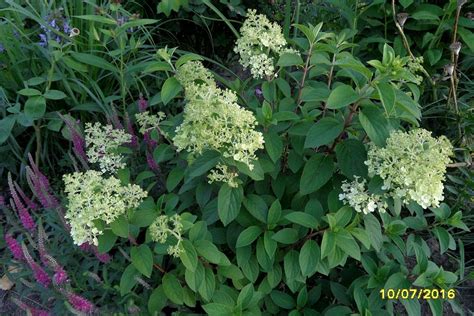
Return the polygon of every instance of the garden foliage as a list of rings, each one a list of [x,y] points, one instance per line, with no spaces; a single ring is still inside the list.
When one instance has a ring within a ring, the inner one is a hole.
[[[181,50],[178,45],[162,47],[153,36],[158,21],[127,12],[118,1],[98,7],[77,1],[74,5],[55,8],[11,1],[0,12],[3,68],[0,75],[2,166],[9,169],[6,183],[9,192],[1,202],[5,254],[1,262],[23,296],[12,298],[20,308],[35,315],[188,314],[231,315],[289,314],[294,315],[391,315],[404,310],[411,316],[427,310],[438,316],[445,310],[464,311],[459,299],[445,297],[423,303],[421,299],[383,300],[379,290],[419,288],[455,289],[466,280],[464,246],[458,234],[469,229],[463,218],[464,201],[445,191],[449,168],[458,165],[469,150],[469,123],[461,123],[465,101],[455,99],[452,110],[457,116],[453,138],[428,131],[422,123],[427,86],[437,87],[429,73],[441,59],[435,36],[427,38],[430,48],[423,57],[417,52],[426,45],[415,42],[413,52],[404,50],[403,42],[377,38],[380,50],[369,54],[356,26],[334,30],[318,19],[281,26],[253,9],[244,12],[241,1],[221,1],[234,13],[246,15],[239,29],[210,1],[159,1],[158,11],[167,15],[195,6],[216,14],[237,35],[228,50],[244,70],[240,77],[210,57]],[[402,7],[416,9],[409,15],[416,20],[432,19],[430,5],[401,1]],[[460,34],[469,49],[473,23],[463,19]],[[434,257],[459,254],[460,258],[445,264]],[[449,101],[458,93],[440,86]],[[464,3],[450,2],[449,7],[460,11]],[[376,1],[365,12],[384,7]],[[396,26],[405,27],[399,17]]]

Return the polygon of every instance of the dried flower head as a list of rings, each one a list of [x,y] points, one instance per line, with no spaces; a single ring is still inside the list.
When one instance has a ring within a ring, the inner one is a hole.
[[[459,42],[455,42],[450,45],[450,47],[451,51],[455,54],[454,55],[458,56],[460,51],[462,47],[462,44]]]
[[[397,16],[397,20],[401,27],[403,27],[409,16],[408,13],[398,13]]]

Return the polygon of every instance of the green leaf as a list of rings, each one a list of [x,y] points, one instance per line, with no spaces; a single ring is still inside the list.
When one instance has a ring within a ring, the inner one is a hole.
[[[258,195],[254,194],[248,194],[243,201],[244,206],[248,210],[251,215],[263,223],[267,223],[267,217],[268,209],[264,199]]]
[[[203,282],[201,284],[199,288],[199,294],[207,301],[211,300],[212,297],[215,291],[215,285],[216,287],[215,280],[215,276],[212,270],[211,269],[206,267],[205,270]]]
[[[218,211],[219,217],[224,225],[225,227],[236,218],[239,213],[241,205],[243,198],[243,191],[242,187],[232,188],[227,184],[223,184],[219,191],[218,196]]]
[[[182,65],[190,61],[201,60],[199,61],[203,60],[203,56],[202,58],[200,55],[192,53],[188,53],[186,54],[181,56],[175,63],[176,68],[178,68]]]
[[[395,105],[395,91],[392,85],[388,83],[381,82],[375,85],[378,92],[380,100],[384,108],[385,112],[387,116],[391,116],[393,114]]]
[[[301,177],[300,184],[300,193],[303,195],[309,194],[318,190],[331,179],[334,171],[334,165],[331,157],[320,154],[316,154],[312,157],[306,163]]]
[[[278,66],[283,67],[298,65],[302,65],[304,62],[300,55],[293,53],[283,53],[280,57],[277,64]]]
[[[105,230],[104,233],[99,236],[98,239],[99,244],[98,245],[98,251],[101,253],[105,253],[111,250],[115,244],[117,237],[111,230]]]
[[[182,287],[175,275],[170,273],[166,273],[162,278],[162,282],[164,293],[168,299],[169,299],[174,303],[178,305],[182,305],[183,303],[184,292]]]
[[[321,259],[323,259],[328,256],[330,252],[334,250],[336,240],[335,239],[335,235],[332,231],[326,230],[323,235],[321,245]]]
[[[175,77],[169,77],[164,83],[161,90],[161,98],[164,105],[168,104],[170,100],[174,98],[182,89],[181,85]]]
[[[117,25],[117,21],[113,19],[105,17],[106,16],[96,15],[76,15],[78,16],[73,16],[76,18],[89,21],[101,23],[111,25]]]
[[[220,158],[220,154],[216,151],[206,151],[201,155],[187,168],[185,172],[185,176],[190,180],[191,179],[202,175],[208,171],[216,165]]]
[[[299,263],[301,271],[303,276],[308,277],[312,276],[317,270],[317,266],[321,257],[319,245],[315,241],[310,239],[311,240],[307,240],[301,249],[299,256]]]
[[[267,221],[268,225],[275,225],[279,220],[281,216],[281,205],[278,199],[276,199],[272,204],[268,212]]]
[[[349,178],[349,179],[353,179],[354,176],[367,177],[368,171],[367,165],[364,163],[367,159],[367,152],[363,143],[356,139],[347,139],[342,142],[338,144],[335,149],[338,165],[341,170],[342,174]]]
[[[372,245],[376,251],[380,251],[382,247],[383,242],[383,238],[381,228],[381,226],[377,218],[373,215],[369,213],[364,216],[364,223],[367,234],[370,236],[370,240]]]
[[[359,245],[351,235],[351,234],[344,230],[341,230],[336,233],[335,234],[336,245],[340,248],[348,255],[359,261],[361,260],[361,251]]]
[[[382,147],[385,145],[386,140],[389,136],[389,124],[387,120],[381,111],[381,110],[374,107],[364,107],[359,114],[359,119],[362,126],[366,132],[369,137],[377,146]]]
[[[4,143],[8,138],[10,135],[16,120],[14,116],[7,116],[0,120],[0,144]]]
[[[39,90],[31,88],[26,88],[19,90],[17,93],[24,96],[40,96],[42,94]]]
[[[348,85],[343,84],[338,86],[333,90],[331,92],[328,99],[326,105],[328,109],[337,109],[342,108],[357,101],[359,99],[359,95],[356,93],[352,87]]]
[[[322,86],[315,87],[309,86],[307,86],[302,89],[301,96],[301,100],[305,102],[309,102],[326,101],[330,93],[330,92],[326,85]]]
[[[141,246],[131,248],[131,259],[132,263],[139,272],[148,277],[150,277],[153,269],[153,256],[152,252],[148,246],[144,244],[140,245]]]
[[[290,228],[284,228],[275,233],[271,238],[276,241],[283,244],[290,244],[295,243],[298,239],[298,232],[296,229]]]
[[[66,98],[67,96],[64,92],[57,90],[49,90],[45,92],[43,96],[47,99],[56,100],[60,100]]]
[[[474,33],[465,28],[461,27],[459,27],[458,32],[460,36],[464,42],[469,48],[470,52],[474,51]]]
[[[270,296],[273,302],[278,306],[284,309],[290,310],[294,308],[296,304],[292,296],[286,293],[279,291],[275,291],[270,292]]]
[[[112,72],[116,72],[117,71],[116,67],[103,58],[96,55],[84,53],[72,52],[71,54],[73,58],[82,63],[88,65],[93,66],[100,69],[104,69]]]
[[[216,316],[233,315],[233,306],[231,306],[219,303],[210,303],[202,306],[205,312],[210,316]]]
[[[257,226],[250,226],[240,233],[236,243],[236,247],[243,247],[249,245],[255,241],[262,232],[261,228]]]
[[[292,212],[286,215],[285,218],[290,221],[290,222],[295,223],[304,227],[311,228],[316,228],[318,225],[318,221],[311,215],[304,212],[298,211],[296,212]]]
[[[129,225],[127,219],[123,215],[119,217],[116,220],[110,224],[110,226],[112,229],[113,233],[120,237],[127,238],[129,237]]]
[[[150,314],[154,315],[158,315],[162,309],[166,306],[167,301],[167,297],[165,295],[164,290],[162,285],[160,285],[155,289],[154,289],[149,298],[148,303],[148,310]]]
[[[175,189],[176,187],[183,178],[184,174],[184,170],[181,168],[177,167],[173,169],[172,169],[168,175],[167,179],[166,180],[166,187],[168,191],[169,192],[173,191],[174,187]]]
[[[199,240],[195,240],[194,245],[196,249],[198,254],[210,262],[214,264],[219,264],[223,263],[223,257],[225,257],[225,255],[221,252],[218,249],[213,243],[207,240],[203,239]]]
[[[449,246],[450,235],[447,230],[441,227],[435,227],[432,231],[433,231],[433,233],[438,239],[440,247],[440,253],[442,254],[448,250]]]
[[[194,272],[196,269],[198,262],[197,252],[196,251],[193,245],[189,240],[185,239],[182,242],[183,250],[180,254],[180,258],[186,268]]]
[[[243,288],[242,289],[238,297],[237,301],[237,305],[241,306],[243,308],[241,309],[246,309],[251,301],[255,294],[254,288],[252,284],[248,284]]]
[[[304,148],[313,148],[328,144],[335,140],[342,132],[344,128],[344,124],[343,122],[331,117],[324,117],[311,127],[308,132],[305,139]]]
[[[280,137],[277,133],[273,132],[268,132],[264,134],[264,141],[265,148],[272,161],[275,162],[279,159],[282,154],[283,150],[283,143]]]
[[[135,286],[137,282],[135,278],[139,276],[139,273],[131,263],[124,271],[121,277],[120,282],[120,290],[121,296],[123,296],[131,291],[131,289]]]
[[[37,119],[42,118],[46,111],[46,101],[44,97],[42,96],[31,96],[33,97],[29,97],[25,104],[24,109],[24,113],[29,117],[32,119]]]

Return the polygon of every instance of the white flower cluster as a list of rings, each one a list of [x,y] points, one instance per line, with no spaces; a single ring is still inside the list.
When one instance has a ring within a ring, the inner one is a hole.
[[[151,114],[147,111],[141,113],[137,113],[135,116],[137,123],[140,127],[139,132],[142,134],[144,134],[148,131],[159,127],[160,122],[165,119],[165,114],[162,112],[158,112],[156,116]]]
[[[121,154],[117,153],[118,146],[131,141],[132,137],[130,134],[126,133],[122,130],[115,129],[110,125],[103,125],[97,122],[93,124],[86,122],[85,137],[87,148],[87,156],[90,163],[99,163],[100,170],[104,173],[108,172],[110,173],[114,173],[119,169],[124,168],[125,164],[122,160],[123,158]]]
[[[76,172],[72,174],[67,174],[63,176],[68,203],[67,210],[65,216],[71,227],[71,235],[75,244],[80,245],[86,242],[96,245],[99,245],[97,237],[103,233],[96,225],[96,220],[101,220],[108,224],[110,224],[129,209],[136,208],[147,195],[147,192],[142,190],[138,185],[130,185],[122,186],[120,180],[112,176],[108,178],[104,178],[102,173],[94,170],[89,170],[85,172]]]
[[[253,113],[240,107],[237,103],[237,97],[235,93],[229,90],[223,90],[217,87],[216,83],[210,79],[210,72],[202,66],[200,62],[192,61],[181,66],[176,77],[184,87],[187,101],[184,111],[184,121],[176,130],[176,135],[172,141],[179,151],[184,149],[197,156],[207,149],[217,150],[225,157],[246,164],[252,171],[253,161],[257,158],[255,152],[263,147],[263,135],[254,129],[257,124]],[[233,179],[229,179],[229,183],[233,183]]]
[[[176,244],[168,246],[168,254],[178,258],[183,249],[181,244],[183,239],[182,236],[183,226],[181,222],[181,217],[177,213],[172,216],[162,215],[156,218],[154,222],[150,225],[149,230],[150,235],[153,241],[163,243],[167,241],[169,237],[173,236],[177,240]]]
[[[219,182],[226,182],[230,187],[234,187],[234,188],[238,187],[239,184],[237,180],[238,180],[238,173],[228,169],[230,168],[226,165],[221,164],[217,164],[215,168],[216,169],[211,170],[210,174],[208,175],[208,179],[209,179],[208,183]]]
[[[362,212],[366,214],[373,212],[378,209],[379,213],[385,213],[388,206],[384,199],[380,196],[374,194],[370,194],[366,189],[366,180],[362,179],[359,183],[359,177],[355,176],[355,180],[349,183],[345,179],[341,187],[343,193],[339,194],[339,200],[343,201],[345,205],[348,204],[352,207],[358,212]]]
[[[255,10],[248,10],[247,17],[240,30],[241,36],[236,42],[234,51],[240,55],[240,62],[244,68],[250,68],[251,74],[255,78],[273,77],[275,72],[275,61],[273,56],[279,57],[282,53],[297,53],[296,51],[286,47],[287,43],[282,32],[281,28],[277,23],[273,23],[268,20],[266,16],[261,14],[257,15]]]
[[[408,203],[414,201],[424,208],[439,206],[439,202],[444,199],[443,192],[443,182],[445,178],[446,166],[450,161],[450,157],[453,153],[453,148],[449,141],[446,137],[433,138],[430,132],[423,129],[416,129],[409,132],[396,131],[391,133],[390,137],[388,138],[386,147],[382,148],[372,145],[368,153],[368,160],[365,162],[368,167],[370,177],[378,174],[384,181],[383,189],[389,191],[389,194],[395,197],[401,198],[404,203]]]

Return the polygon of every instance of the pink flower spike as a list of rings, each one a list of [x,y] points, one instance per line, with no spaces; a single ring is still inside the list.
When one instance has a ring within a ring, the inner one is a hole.
[[[155,172],[159,171],[160,169],[158,165],[154,159],[151,153],[147,151],[146,153],[147,163],[150,169]]]
[[[67,282],[68,280],[68,276],[65,270],[59,265],[58,264],[55,268],[55,273],[53,277],[53,280],[56,285],[61,285]]]
[[[21,246],[16,239],[15,240],[11,234],[5,234],[5,236],[4,237],[8,247],[12,254],[15,259],[19,261],[24,261],[25,259]]]
[[[46,288],[51,284],[51,280],[49,276],[44,269],[35,262],[29,253],[27,248],[23,243],[22,245],[23,253],[26,259],[26,260],[32,271],[36,280],[36,282],[40,284]]]
[[[144,99],[142,94],[140,94],[138,102],[138,108],[139,112],[145,112],[148,106],[148,101],[145,99]]]
[[[94,305],[88,300],[76,294],[72,293],[68,293],[67,297],[69,302],[73,307],[75,309],[81,312],[87,313],[91,313],[94,309]]]
[[[16,182],[14,182],[14,187],[15,185],[16,190],[21,197],[25,203],[27,207],[28,207],[32,210],[34,210],[38,209],[38,205],[35,203],[29,198],[28,198],[24,192]]]

